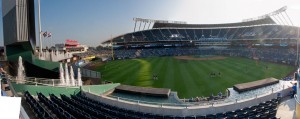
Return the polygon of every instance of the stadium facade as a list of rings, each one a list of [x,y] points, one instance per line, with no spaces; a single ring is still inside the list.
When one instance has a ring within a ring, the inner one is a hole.
[[[38,55],[35,53],[36,43],[35,16],[35,12],[34,7],[35,3],[34,0],[3,0],[2,3],[3,30],[4,37],[4,41],[5,49],[7,60],[10,64],[10,73],[14,75],[16,72],[17,62],[20,55],[23,58],[26,70],[26,75],[35,77],[54,78],[58,78],[58,69],[59,63],[39,60]]]
[[[28,59],[32,56],[28,55],[32,53],[36,43],[35,24],[34,5],[34,1],[32,0],[7,0],[2,2],[3,27],[4,40],[4,44],[6,48],[7,56],[8,60],[12,61],[13,60],[17,60],[19,53],[23,53],[27,54]]]

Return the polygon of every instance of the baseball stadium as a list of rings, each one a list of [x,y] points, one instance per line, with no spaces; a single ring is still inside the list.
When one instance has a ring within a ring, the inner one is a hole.
[[[21,29],[25,27],[13,21],[21,22],[31,28],[20,30],[12,29],[7,25],[3,25],[7,60],[4,67],[0,69],[1,89],[7,96],[1,96],[0,99],[9,98],[19,104],[16,111],[21,119],[135,119],[279,119],[286,112],[280,107],[289,103],[294,107],[294,118],[300,118],[299,88],[299,31],[300,27],[295,26],[286,12],[287,7],[283,7],[270,13],[255,18],[245,19],[240,22],[217,24],[189,24],[183,21],[176,21],[133,18],[134,24],[133,32],[118,35],[104,41],[100,49],[83,51],[84,47],[77,42],[72,40],[72,46],[64,47],[69,44],[59,44],[62,50],[68,48],[77,53],[42,48],[42,43],[36,48],[35,27],[34,0],[27,0],[21,8],[17,3],[2,1],[4,5],[9,5],[14,7],[4,7],[3,24],[12,24]],[[18,34],[23,34],[25,40],[11,38],[13,30]],[[41,39],[43,32],[39,29]],[[9,69],[4,72],[6,64]],[[24,14],[18,11],[25,10]],[[11,17],[15,15],[23,17]]]
[[[260,19],[247,20],[238,23],[205,25],[197,24],[186,24],[185,22],[150,20],[146,19],[136,18],[136,22],[141,22],[151,24],[150,21],[154,21],[153,28],[125,34],[111,39],[105,42],[113,44],[113,49],[107,52],[113,53],[108,61],[93,67],[96,70],[101,72],[103,80],[130,85],[145,87],[164,88],[168,88],[176,92],[180,98],[189,98],[199,96],[206,96],[215,95],[219,92],[224,93],[227,88],[236,84],[254,81],[272,77],[279,79],[291,76],[296,69],[297,59],[295,54],[298,34],[297,27],[277,24],[270,16],[266,15]],[[277,12],[286,8],[280,8]]]

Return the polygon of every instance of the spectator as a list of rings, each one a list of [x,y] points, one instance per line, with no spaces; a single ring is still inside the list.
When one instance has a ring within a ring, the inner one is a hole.
[[[297,89],[297,83],[294,83],[292,87],[291,88],[291,92],[289,93],[292,95],[290,95],[292,99],[294,96],[297,92],[296,93]]]
[[[6,72],[3,68],[1,63],[0,66],[0,73],[5,74],[6,74]]]
[[[218,95],[220,98],[222,96],[222,92],[219,92]]]

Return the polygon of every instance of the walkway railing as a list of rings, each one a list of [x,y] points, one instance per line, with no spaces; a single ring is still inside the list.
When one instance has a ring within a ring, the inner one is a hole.
[[[237,104],[243,102],[250,102],[252,101],[250,100],[255,100],[251,102],[257,102],[261,101],[261,99],[266,99],[262,97],[270,97],[270,96],[267,95],[272,95],[273,98],[280,97],[284,97],[289,95],[289,90],[288,86],[284,86],[287,82],[281,84],[280,86],[279,84],[277,85],[281,87],[275,87],[266,88],[263,90],[267,90],[268,91],[261,93],[254,93],[254,92],[248,95],[246,95],[240,96],[243,94],[235,94],[235,96],[233,95],[226,98],[217,99],[213,100],[201,100],[197,102],[184,102],[183,99],[180,99],[182,102],[180,104],[180,101],[172,103],[174,101],[161,101],[161,102],[153,100],[147,100],[147,101],[134,98],[130,98],[130,99],[126,97],[111,95],[109,95],[105,96],[111,99],[114,99],[118,101],[134,103],[139,104],[156,105],[161,106],[180,107],[184,107],[203,106],[211,106],[213,107],[219,105],[233,104]],[[275,88],[277,89],[275,90],[274,88]]]
[[[151,105],[164,106],[171,106],[182,107],[191,106],[195,104],[188,104],[172,103],[164,103],[154,102],[139,100],[127,98],[115,96],[109,95],[108,97],[116,99],[119,101],[126,101],[135,103],[140,104],[147,104]]]
[[[35,85],[38,86],[36,85],[51,86],[66,87],[74,87],[74,86],[69,85],[71,86],[62,85],[61,82],[61,80],[59,79],[52,79],[42,78],[30,77],[26,77],[25,80],[16,80],[15,78],[10,80],[13,82],[23,84]],[[75,87],[77,87],[78,87],[78,82],[79,81],[75,80]]]
[[[225,102],[218,104],[213,103],[195,104],[183,104],[169,103],[149,102],[145,101],[128,99],[120,97],[113,97],[102,95],[98,96],[100,95],[97,93],[82,91],[81,93],[86,96],[93,99],[109,105],[115,106],[121,108],[125,108],[129,110],[139,111],[140,112],[151,113],[161,115],[173,115],[178,116],[199,115],[204,115],[213,113],[217,113],[235,110],[237,109],[241,109],[245,107],[253,106],[253,105],[273,99],[277,97],[277,92],[271,93],[270,93],[249,99],[239,100],[235,102]],[[289,89],[288,89],[284,89],[284,92],[288,93]]]
[[[252,97],[251,98],[238,100],[238,99],[230,101],[224,101],[224,99],[220,100],[202,101],[204,102],[194,103],[188,103],[182,102],[182,104],[178,103],[164,103],[144,101],[140,100],[132,99],[121,97],[109,95],[106,97],[114,99],[118,101],[122,101],[134,103],[143,105],[144,104],[148,105],[152,105],[164,107],[187,107],[185,108],[196,106],[209,106],[213,107],[219,105],[237,104],[241,102],[245,102],[253,100],[259,101],[262,100],[263,97],[268,97],[268,95],[274,95],[270,97],[276,98],[274,97],[278,96],[278,93],[287,93],[285,90],[290,90],[288,89],[283,89],[275,92],[271,92],[260,95],[259,96],[255,95]],[[284,96],[282,94],[280,95]],[[283,91],[285,92],[282,92]]]

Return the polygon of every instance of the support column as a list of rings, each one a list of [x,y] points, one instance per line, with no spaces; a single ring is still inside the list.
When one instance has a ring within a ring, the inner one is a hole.
[[[290,18],[286,12],[285,10],[284,12],[288,18],[290,22],[292,25],[293,27],[294,25]]]
[[[135,19],[134,31],[135,33],[136,25],[137,21]]]
[[[143,30],[145,30],[145,27],[147,23],[147,21],[145,21],[144,24]]]

